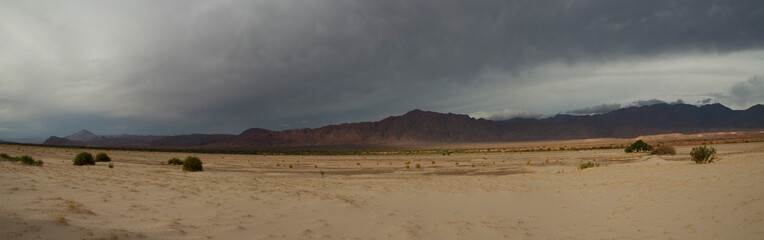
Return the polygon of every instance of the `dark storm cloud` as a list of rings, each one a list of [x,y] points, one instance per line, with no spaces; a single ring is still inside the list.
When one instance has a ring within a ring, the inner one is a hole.
[[[596,114],[606,113],[621,108],[621,104],[603,104],[599,105],[593,106],[574,110],[566,112],[568,114],[583,115]]]
[[[97,96],[98,100],[66,100],[58,105],[0,90],[0,99],[15,99],[30,106],[48,106],[72,112],[110,116],[131,127],[124,131],[134,132],[143,126],[132,119],[139,119],[169,131],[186,132],[195,130],[237,132],[247,127],[279,128],[280,124],[300,125],[300,120],[311,119],[310,126],[349,121],[371,120],[417,108],[445,111],[468,108],[470,102],[457,107],[444,103],[487,84],[510,81],[513,86],[523,86],[540,80],[517,78],[485,78],[486,74],[496,72],[518,75],[551,61],[568,63],[582,61],[597,63],[627,58],[698,52],[722,53],[761,48],[763,39],[764,1],[640,1],[230,1],[65,2],[37,4],[24,1],[3,3],[6,10],[0,17],[0,81],[15,83],[22,92],[37,89],[46,93],[58,91],[54,97],[65,99],[73,95]],[[25,106],[5,106],[8,111],[17,111]],[[52,113],[29,113],[30,119]]]

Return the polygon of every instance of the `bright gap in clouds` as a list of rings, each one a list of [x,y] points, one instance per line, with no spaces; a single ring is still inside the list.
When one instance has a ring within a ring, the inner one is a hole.
[[[717,102],[734,109],[745,109],[753,105],[764,103],[764,54],[763,50],[737,52],[728,54],[694,54],[648,58],[637,58],[618,61],[599,63],[582,62],[576,63],[549,63],[519,75],[507,74],[493,74],[491,83],[486,85],[480,90],[465,97],[476,101],[471,107],[483,109],[478,111],[464,109],[471,117],[498,120],[517,118],[540,118],[552,116],[558,113],[568,113],[586,106],[590,108],[595,107],[605,107],[612,110],[614,105],[626,107],[637,101],[655,99],[670,103],[681,99],[684,103],[693,104],[709,99],[711,103]],[[502,80],[514,78],[530,79],[535,84],[527,84],[519,88],[515,85],[502,89]]]

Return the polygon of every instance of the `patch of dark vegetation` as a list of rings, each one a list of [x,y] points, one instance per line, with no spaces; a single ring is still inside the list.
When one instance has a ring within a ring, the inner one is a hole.
[[[79,166],[86,165],[95,165],[95,161],[93,157],[90,153],[86,152],[82,152],[78,154],[73,158],[73,165]]]
[[[670,146],[657,146],[659,147],[655,147],[651,152],[652,155],[675,155],[676,153],[676,151],[674,147]]]
[[[105,153],[98,153],[95,158],[95,162],[110,162],[111,160],[111,158]]]
[[[167,164],[170,165],[183,165],[183,161],[178,158],[173,158],[169,160],[168,160]]]
[[[647,152],[653,150],[653,146],[650,145],[641,140],[639,140],[637,141],[628,147],[626,147],[624,151],[628,153],[633,152]]]
[[[203,171],[202,162],[198,157],[192,156],[188,156],[183,163],[183,170],[186,171],[192,172],[199,171]]]

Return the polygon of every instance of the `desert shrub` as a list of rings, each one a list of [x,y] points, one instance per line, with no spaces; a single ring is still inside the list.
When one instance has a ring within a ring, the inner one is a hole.
[[[10,161],[12,161],[14,158],[9,155],[5,153],[0,153],[0,158]]]
[[[108,166],[109,168],[113,168],[114,167],[113,163],[109,163]]]
[[[81,152],[74,157],[73,161],[73,165],[81,166],[84,165],[95,165],[95,161],[93,157],[90,153],[86,152]]]
[[[708,148],[705,146],[699,146],[701,147],[696,147],[691,150],[690,154],[692,158],[692,160],[699,164],[709,163],[713,162],[714,158],[713,156],[716,152],[716,150],[712,147]]]
[[[198,157],[192,156],[188,156],[183,163],[183,170],[192,172],[199,171],[203,171],[202,162]]]
[[[599,163],[587,162],[585,163],[581,163],[578,168],[582,170],[583,169],[595,167],[599,167]]]
[[[95,161],[98,162],[110,162],[111,160],[109,156],[105,153],[98,153],[95,158]]]
[[[674,147],[668,146],[661,146],[654,148],[651,152],[651,154],[656,155],[675,155],[676,153],[676,151]]]
[[[173,159],[168,160],[167,164],[170,165],[183,165],[183,161],[179,160],[181,159],[175,158],[171,158]]]
[[[625,152],[645,152],[653,150],[653,146],[650,145],[641,140],[637,140],[637,141],[628,147],[626,147]]]
[[[38,166],[42,166],[43,164],[44,163],[40,160],[35,160],[31,157],[25,155],[18,158],[21,163],[27,165]]]

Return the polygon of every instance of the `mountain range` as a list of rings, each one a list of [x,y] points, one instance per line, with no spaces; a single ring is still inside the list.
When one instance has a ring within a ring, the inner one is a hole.
[[[698,106],[683,104],[657,104],[649,106],[623,108],[602,114],[578,116],[561,114],[545,119],[514,119],[506,121],[496,121],[472,118],[467,115],[414,110],[400,116],[393,116],[374,122],[347,123],[310,129],[298,129],[277,131],[255,128],[249,129],[238,135],[226,134],[196,134],[172,136],[157,136],[119,135],[100,136],[84,130],[63,138],[51,137],[43,144],[52,145],[77,145],[121,147],[130,146],[151,148],[249,150],[310,149],[381,149],[410,144],[500,142],[581,139],[594,138],[632,138],[643,135],[671,133],[693,133],[749,129],[764,129],[764,105],[756,105],[744,110],[732,110],[720,104]]]

